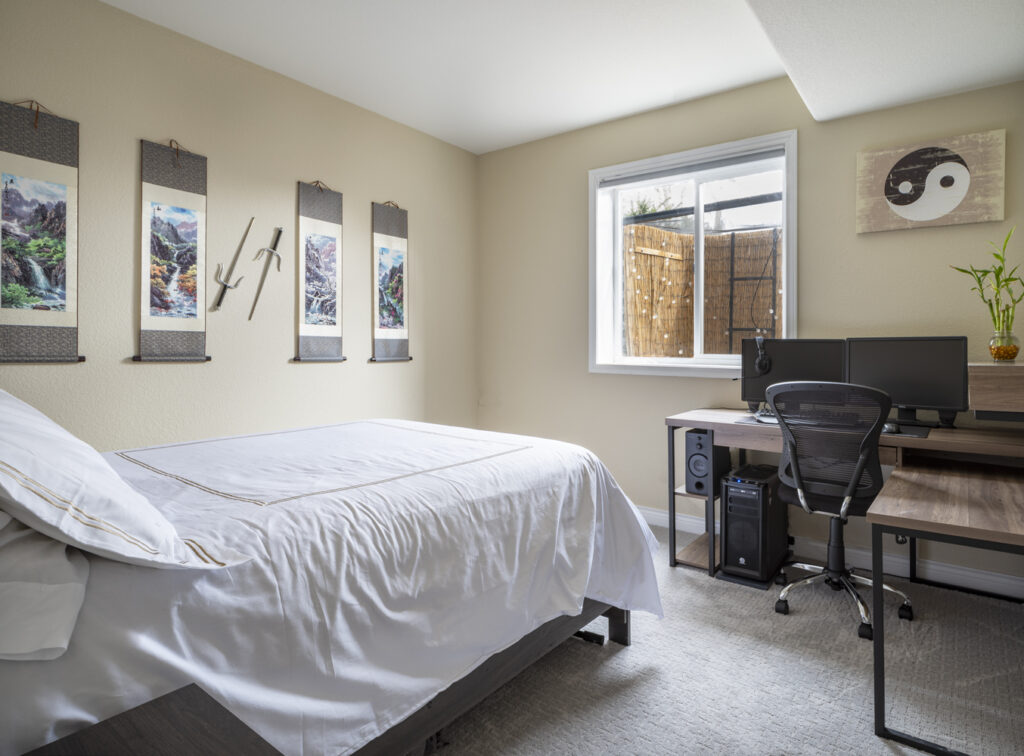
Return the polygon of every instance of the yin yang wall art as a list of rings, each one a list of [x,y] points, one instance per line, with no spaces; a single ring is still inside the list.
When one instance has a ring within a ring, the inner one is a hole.
[[[1005,129],[985,132],[933,140],[921,144],[859,152],[857,156],[857,208],[856,229],[857,233],[1004,220]]]

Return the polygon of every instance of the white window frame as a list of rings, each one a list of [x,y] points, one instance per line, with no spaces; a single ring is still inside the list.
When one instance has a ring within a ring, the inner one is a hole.
[[[783,299],[781,337],[795,338],[797,317],[797,190],[797,131],[791,130],[752,138],[590,170],[589,177],[589,370],[593,373],[608,373],[735,378],[740,375],[740,355],[700,355],[700,339],[696,337],[694,357],[632,357],[619,354],[619,336],[622,325],[621,266],[615,264],[621,255],[621,210],[612,199],[613,192],[600,192],[601,183],[672,171],[682,172],[715,161],[729,161],[781,149],[784,153],[782,264]],[[703,334],[703,254],[694,254],[694,312],[695,334]],[[703,210],[698,191],[695,201],[695,251],[703,250]],[[735,166],[727,166],[724,171],[735,171]],[[650,179],[660,184],[664,178]]]

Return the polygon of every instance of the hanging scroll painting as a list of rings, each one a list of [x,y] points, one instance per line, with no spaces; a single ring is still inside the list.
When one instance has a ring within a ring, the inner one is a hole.
[[[858,152],[857,158],[856,233],[1003,220],[1004,215],[1005,151],[1005,129],[938,139],[900,147]]]
[[[409,353],[408,298],[408,212],[394,205],[372,203],[373,229],[372,239],[373,249],[373,272],[375,279],[373,289],[373,356],[370,361],[411,361]]]
[[[0,102],[0,254],[0,362],[79,362],[77,316],[78,123],[35,110]]]
[[[298,280],[299,328],[297,361],[344,361],[342,346],[342,224],[343,198],[341,193],[330,190],[318,182],[311,184],[298,182],[298,249],[303,251],[298,257]]]
[[[205,353],[206,244],[206,158],[178,149],[142,140],[141,294],[141,323],[137,361],[207,361]]]

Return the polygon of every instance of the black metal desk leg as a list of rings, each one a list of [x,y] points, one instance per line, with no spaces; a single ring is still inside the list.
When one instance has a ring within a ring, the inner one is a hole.
[[[917,537],[909,537],[909,579],[912,583],[917,581]]]
[[[876,524],[871,525],[872,556],[873,606],[872,610],[873,630],[874,684],[874,711],[875,735],[884,737],[888,735],[885,723],[884,643],[883,588],[883,560],[882,527]]]
[[[709,474],[709,482],[705,510],[705,525],[708,541],[708,575],[714,577],[716,572],[715,553],[715,501],[717,482],[714,469],[714,432],[710,427],[707,431],[708,438]]]
[[[668,510],[669,566],[673,568],[676,564],[676,522],[675,499],[675,446],[674,439],[677,428],[673,426],[668,426]]]

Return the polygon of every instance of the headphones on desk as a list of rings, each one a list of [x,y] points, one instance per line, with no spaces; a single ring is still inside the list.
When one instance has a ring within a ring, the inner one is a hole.
[[[759,335],[755,339],[757,354],[753,364],[756,378],[762,376],[768,373],[771,369],[771,359],[766,352],[764,346],[764,337]]]

